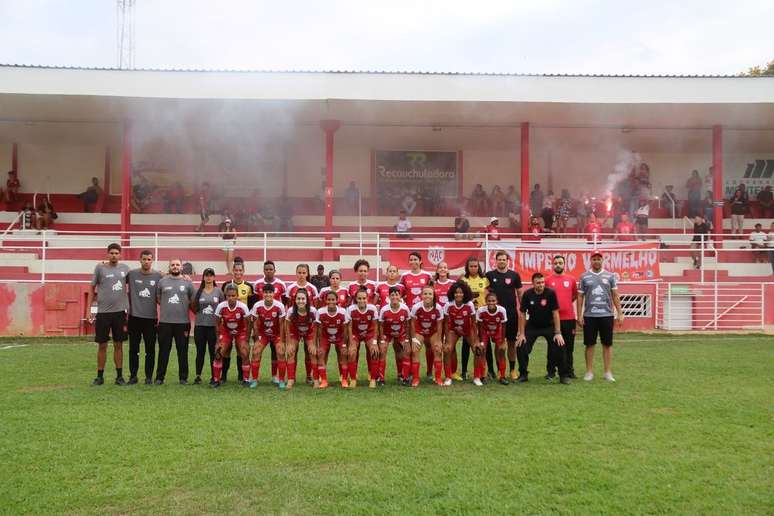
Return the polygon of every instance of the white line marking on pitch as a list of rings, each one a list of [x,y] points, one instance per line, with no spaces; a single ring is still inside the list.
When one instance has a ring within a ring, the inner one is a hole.
[[[15,348],[26,347],[30,345],[24,344],[19,344],[17,345],[8,345],[1,347],[0,346],[0,350],[6,350]]]

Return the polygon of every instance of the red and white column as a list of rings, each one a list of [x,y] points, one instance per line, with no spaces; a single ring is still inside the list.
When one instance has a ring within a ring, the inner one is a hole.
[[[341,125],[339,120],[322,120],[320,125],[325,134],[325,155],[326,159],[325,164],[326,179],[325,184],[325,221],[326,245],[330,244],[330,235],[333,230],[333,185],[334,163],[334,135]]]
[[[529,206],[530,184],[530,125],[528,121],[521,124],[521,143],[520,147],[521,157],[521,174],[520,178],[521,198],[520,217],[522,233],[527,233],[529,226],[529,215],[530,211]]]
[[[723,225],[723,206],[724,202],[723,167],[723,132],[721,126],[717,125],[712,127],[712,145],[713,179],[713,232],[717,234],[714,240],[718,243],[722,241]]]
[[[130,122],[126,121],[123,126],[122,143],[122,159],[121,163],[122,183],[121,197],[120,220],[121,238],[123,246],[128,246],[129,241],[128,236],[130,226],[131,208],[131,187],[132,165],[131,128]],[[106,191],[106,195],[110,193]]]

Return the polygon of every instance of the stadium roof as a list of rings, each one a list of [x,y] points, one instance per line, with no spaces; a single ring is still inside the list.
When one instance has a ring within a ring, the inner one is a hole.
[[[268,119],[291,112],[294,123],[315,123],[330,117],[351,124],[407,125],[512,126],[523,121],[546,126],[707,128],[720,123],[729,127],[774,129],[774,77],[481,74],[421,72],[354,71],[121,70],[108,68],[90,68],[0,65],[0,120],[34,120],[120,121],[127,118],[144,119],[185,106],[187,115],[195,119],[229,108],[237,116]]]

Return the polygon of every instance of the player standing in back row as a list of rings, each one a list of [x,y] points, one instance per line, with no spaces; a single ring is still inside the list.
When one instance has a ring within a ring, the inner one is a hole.
[[[578,286],[577,312],[579,325],[583,327],[585,351],[586,369],[584,380],[589,381],[593,380],[593,363],[594,349],[598,334],[603,347],[604,379],[610,382],[615,382],[611,369],[614,326],[614,307],[618,317],[618,322],[622,323],[624,318],[617,289],[617,282],[614,274],[603,270],[603,254],[596,252],[591,255],[591,270],[586,272],[581,275]]]
[[[90,288],[87,295],[88,322],[95,323],[95,341],[98,345],[97,360],[97,377],[93,380],[93,385],[102,385],[104,381],[103,373],[106,361],[107,343],[110,336],[112,336],[114,345],[114,361],[116,369],[116,385],[125,385],[126,383],[122,375],[123,345],[125,338],[126,312],[129,307],[126,284],[126,280],[129,270],[128,265],[119,263],[121,252],[121,245],[112,242],[107,248],[108,258],[108,263],[99,263],[95,268]],[[95,292],[97,296],[97,312],[96,317],[90,312]]]
[[[130,303],[128,323],[130,377],[128,383],[132,385],[138,382],[137,376],[139,367],[139,352],[140,340],[144,341],[145,354],[144,367],[146,385],[153,384],[153,374],[155,363],[155,351],[157,331],[157,313],[156,292],[158,283],[162,276],[160,272],[152,270],[153,258],[152,252],[144,249],[140,254],[140,267],[132,270],[127,274],[127,283]]]
[[[572,276],[565,274],[565,260],[563,256],[558,255],[553,257],[553,268],[554,274],[546,278],[546,287],[551,288],[555,292],[559,306],[560,326],[562,336],[565,344],[562,348],[567,365],[569,378],[576,378],[573,367],[573,358],[576,327],[575,302],[578,294],[577,282]],[[552,380],[557,370],[557,364],[553,363],[547,349],[547,372],[546,379]]]

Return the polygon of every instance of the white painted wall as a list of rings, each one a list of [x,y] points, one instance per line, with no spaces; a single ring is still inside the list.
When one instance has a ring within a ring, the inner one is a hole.
[[[4,186],[4,182],[7,177],[6,173],[12,169],[12,143],[4,143],[0,142],[0,174],[2,174],[3,184]]]
[[[78,193],[83,192],[90,182],[92,177],[98,177],[102,183],[104,173],[104,146],[98,145],[66,145],[44,144],[22,144],[18,146],[19,176],[23,192]]]

